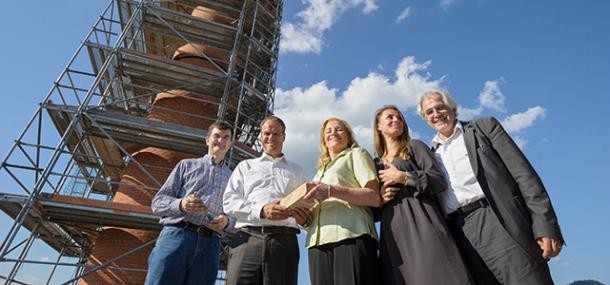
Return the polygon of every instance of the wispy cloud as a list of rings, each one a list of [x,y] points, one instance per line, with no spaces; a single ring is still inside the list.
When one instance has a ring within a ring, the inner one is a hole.
[[[322,49],[323,42],[321,34],[309,29],[306,29],[302,27],[289,23],[282,26],[282,37],[280,47],[283,52],[308,53],[312,52],[315,53],[320,53]]]
[[[280,47],[282,52],[309,53],[321,53],[324,43],[324,33],[329,30],[345,11],[360,7],[363,14],[369,14],[378,9],[376,0],[304,0],[306,8],[296,14],[297,22],[287,22],[282,27],[282,35]]]
[[[461,120],[467,121],[472,119],[481,115],[484,109],[480,106],[476,108],[470,108],[464,107],[460,105],[458,108],[457,115],[458,113],[458,118]]]
[[[444,10],[446,10],[451,7],[456,5],[458,2],[458,0],[441,0],[440,3],[440,7]]]
[[[524,130],[532,126],[536,121],[545,117],[546,113],[546,109],[540,106],[537,106],[530,108],[525,112],[513,114],[501,121],[501,123],[507,132],[511,134],[512,138],[521,149],[524,149],[528,141],[522,134]]]
[[[489,81],[485,82],[482,90],[479,94],[477,102],[479,106],[472,108],[458,106],[458,119],[467,121],[480,116],[489,111],[503,113],[507,112],[505,105],[506,97],[500,87],[500,83],[505,82],[501,77],[499,80]],[[521,133],[526,129],[530,127],[537,121],[546,115],[546,109],[540,106],[536,106],[530,108],[524,112],[512,114],[503,119],[501,123],[505,129],[512,137],[519,147],[523,149],[526,145],[528,141]]]
[[[345,89],[330,87],[326,81],[322,81],[305,88],[297,87],[287,90],[277,89],[276,94],[275,113],[286,121],[287,127],[286,147],[284,151],[289,158],[299,162],[302,166],[311,171],[319,154],[318,148],[319,130],[323,121],[330,116],[335,116],[345,119],[350,123],[354,130],[356,138],[362,146],[372,152],[372,123],[375,110],[386,104],[396,104],[402,111],[414,108],[419,95],[428,88],[436,87],[443,81],[444,77],[434,79],[426,72],[432,62],[428,61],[421,63],[416,61],[414,57],[404,57],[394,71],[394,75],[390,76],[375,72],[370,73],[364,77],[355,77]]]
[[[511,115],[503,120],[502,124],[506,131],[510,133],[518,133],[531,126],[539,119],[544,118],[546,114],[546,109],[540,106],[535,106],[522,113],[518,113]]]
[[[330,87],[327,81],[320,81],[310,86],[276,90],[274,112],[287,123],[285,151],[289,159],[297,161],[312,175],[319,152],[318,148],[320,128],[323,121],[328,117],[335,116],[347,120],[353,128],[357,141],[374,155],[372,145],[372,123],[375,110],[386,104],[395,104],[404,112],[414,109],[421,94],[424,90],[440,86],[444,82],[445,77],[432,78],[428,71],[432,61],[418,62],[413,56],[406,56],[398,63],[392,74],[384,74],[382,70],[370,72],[365,76],[353,78],[347,87]],[[478,107],[471,109],[460,107],[460,120],[465,116],[478,116],[487,111],[496,111],[504,108],[505,98],[500,88],[499,81],[486,81],[483,86],[478,99]],[[512,114],[501,122],[521,148],[525,146],[527,140],[520,135],[523,130],[531,126],[545,115],[546,110],[539,105],[521,113]],[[413,137],[421,137],[416,132]]]
[[[406,6],[408,7],[404,8],[395,20],[396,23],[400,23],[402,22],[410,16],[411,12],[411,8],[410,6]]]
[[[469,108],[462,106],[458,106],[458,117],[462,120],[469,120],[476,117],[481,115],[486,109],[490,109],[494,111],[501,112],[506,112],[504,105],[506,99],[500,87],[500,83],[504,81],[502,78],[494,81],[487,81],[484,83],[483,90],[479,94],[478,99],[478,106],[474,108]]]
[[[479,102],[482,107],[492,109],[499,112],[506,112],[504,105],[505,101],[505,97],[500,89],[499,85],[499,81],[486,81],[484,85],[483,91],[479,95]]]

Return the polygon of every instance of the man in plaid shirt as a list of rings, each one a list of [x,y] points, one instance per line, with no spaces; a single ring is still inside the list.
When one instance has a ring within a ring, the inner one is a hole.
[[[231,139],[232,131],[230,126],[223,122],[216,122],[209,127],[205,141],[209,149],[205,156],[198,158],[182,160],[177,164],[168,178],[153,199],[151,206],[154,213],[161,216],[160,222],[164,226],[148,259],[148,271],[145,284],[214,284],[218,270],[220,254],[220,242],[218,234],[222,232],[229,224],[229,219],[222,211],[223,193],[232,172],[225,160],[225,156],[231,145]]]

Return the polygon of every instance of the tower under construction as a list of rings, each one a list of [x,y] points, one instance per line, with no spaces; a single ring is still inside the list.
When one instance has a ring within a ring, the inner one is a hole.
[[[161,226],[150,208],[150,201],[180,159],[202,156],[206,151],[204,140],[208,126],[218,119],[228,123],[233,127],[234,143],[228,156],[231,167],[246,158],[256,157],[260,153],[259,122],[273,110],[282,5],[282,0],[194,0],[140,1],[111,0],[87,34],[2,161],[0,171],[0,209],[12,219],[0,248],[0,279],[6,284],[28,284],[26,276],[33,275],[45,284],[142,284],[147,270],[147,259]],[[225,275],[222,269],[218,277],[220,285]]]

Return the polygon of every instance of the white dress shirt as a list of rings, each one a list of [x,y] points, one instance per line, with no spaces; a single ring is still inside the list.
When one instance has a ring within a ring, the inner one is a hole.
[[[448,180],[449,189],[439,194],[444,210],[446,214],[452,213],[460,207],[484,197],[485,197],[481,187],[478,182],[468,156],[463,134],[463,130],[461,123],[457,122],[455,127],[453,135],[443,142],[438,133],[432,140],[433,145],[437,145],[435,153],[437,159],[443,167],[446,176]]]
[[[257,158],[245,160],[239,163],[233,172],[226,187],[223,198],[223,208],[225,213],[236,219],[235,228],[241,228],[247,226],[287,226],[297,228],[299,227],[294,218],[289,218],[282,220],[269,220],[260,218],[260,214],[263,206],[275,200],[281,199],[307,181],[307,177],[303,168],[294,163],[287,161],[284,156],[278,158],[274,158],[264,153],[263,155]]]

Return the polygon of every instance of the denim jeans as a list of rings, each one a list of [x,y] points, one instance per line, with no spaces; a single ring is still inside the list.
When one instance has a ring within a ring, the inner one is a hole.
[[[201,235],[188,229],[177,226],[168,225],[164,226],[148,259],[148,271],[145,283],[147,285],[178,284],[214,284],[218,273],[220,253],[220,242],[218,236],[214,234],[210,236]]]

